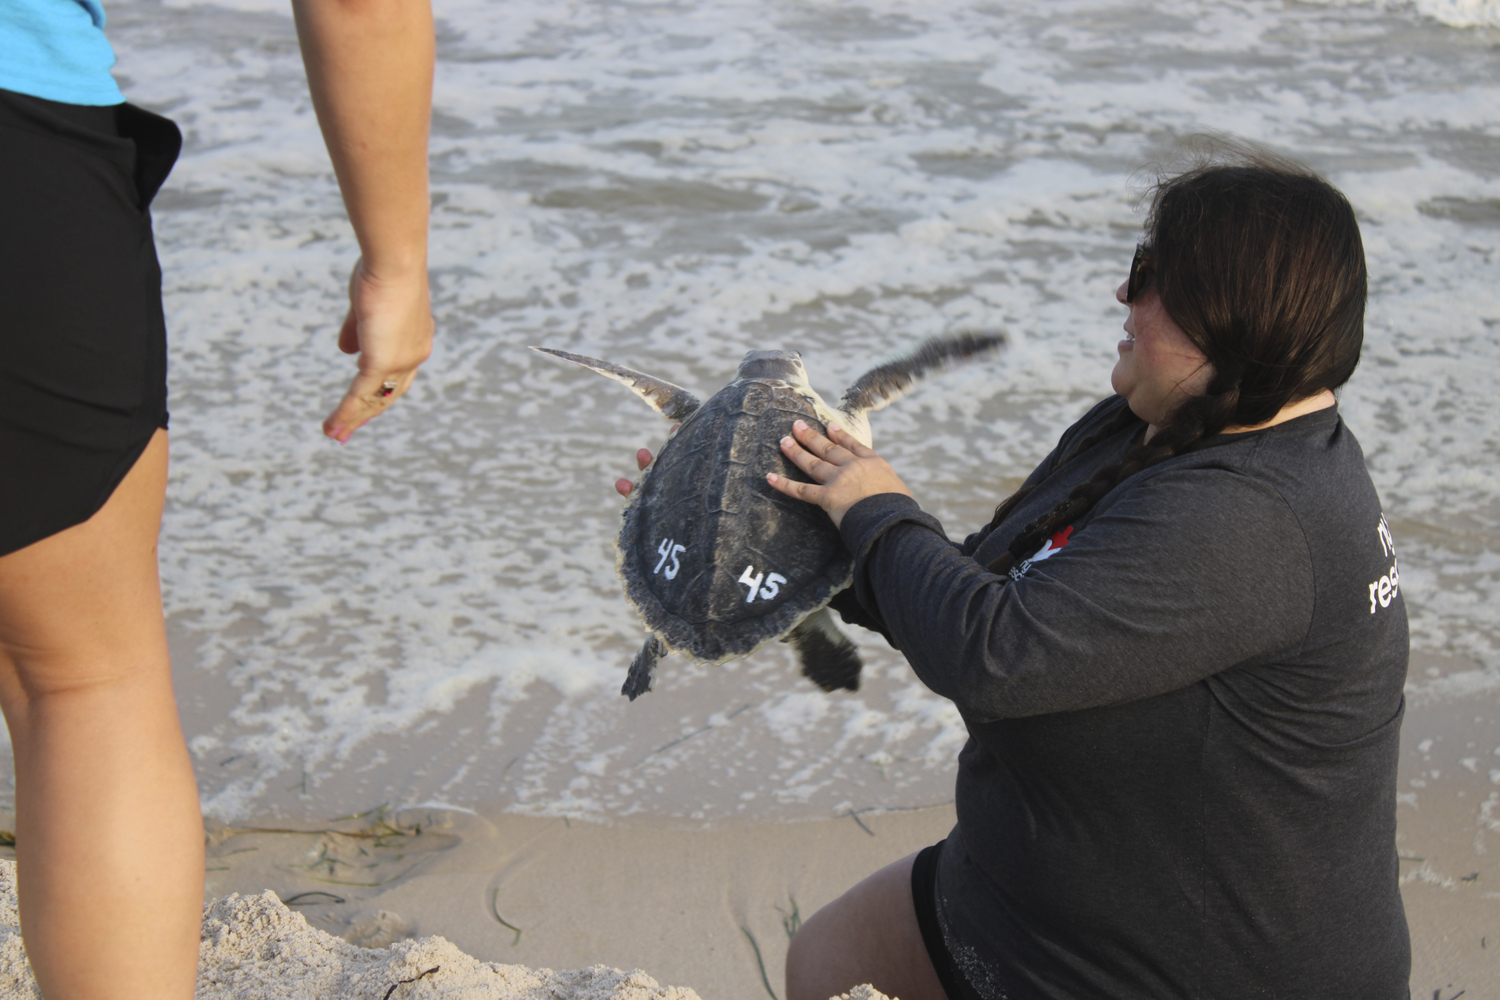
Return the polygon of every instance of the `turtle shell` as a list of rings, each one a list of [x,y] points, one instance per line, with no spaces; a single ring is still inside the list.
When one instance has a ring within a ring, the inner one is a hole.
[[[783,381],[737,380],[707,401],[663,447],[632,492],[618,540],[618,568],[628,596],[649,628],[671,649],[714,664],[747,653],[783,635],[850,583],[853,560],[827,515],[819,507],[787,497],[770,487],[765,478],[771,472],[809,481],[780,451],[779,444],[799,418],[825,431],[810,399]]]

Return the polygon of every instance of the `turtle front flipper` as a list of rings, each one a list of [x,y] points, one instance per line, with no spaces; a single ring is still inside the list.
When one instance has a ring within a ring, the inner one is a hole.
[[[655,665],[659,658],[667,654],[668,648],[653,635],[645,642],[631,663],[626,680],[620,692],[632,701],[653,688]]]
[[[993,351],[1006,343],[1004,335],[967,333],[955,336],[930,338],[908,353],[868,371],[849,386],[837,407],[854,423],[848,429],[868,445],[869,439],[867,413],[880,409],[900,398],[921,378],[930,372]]]
[[[842,688],[854,691],[858,689],[862,663],[854,643],[837,628],[826,606],[808,616],[788,634],[787,640],[797,649],[803,674],[827,692]]]
[[[675,384],[609,362],[556,350],[532,346],[532,350],[577,364],[623,384],[630,388],[667,419],[679,422],[684,421],[700,408],[701,402],[694,394]]]

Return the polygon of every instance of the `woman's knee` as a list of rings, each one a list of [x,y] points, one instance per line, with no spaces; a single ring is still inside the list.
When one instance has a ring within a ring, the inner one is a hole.
[[[876,871],[810,917],[793,938],[787,954],[786,981],[788,1000],[826,1000],[862,983],[872,983],[879,990],[906,1000],[942,1000],[941,989],[931,992],[937,981],[921,938],[911,897],[911,872],[914,854]]]
[[[858,910],[848,905],[848,893],[815,912],[801,925],[789,944],[785,967],[785,986],[788,1000],[826,1000],[858,984],[849,977],[858,977],[865,964],[860,947],[864,937],[856,919]]]

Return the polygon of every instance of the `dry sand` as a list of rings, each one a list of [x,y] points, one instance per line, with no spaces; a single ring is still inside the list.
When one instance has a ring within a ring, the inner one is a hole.
[[[298,833],[240,827],[210,832],[207,881],[206,905],[199,1000],[348,1000],[462,997],[526,1000],[691,1000],[765,1000],[770,988],[782,996],[781,969],[790,932],[801,914],[811,912],[874,867],[942,837],[952,824],[952,807],[871,814],[831,821],[687,830],[661,825],[603,825],[502,815],[489,818],[428,810],[375,814]],[[0,861],[0,1000],[39,997],[24,961],[14,901],[13,862]],[[855,991],[864,1000],[880,1000],[878,991]],[[661,987],[658,981],[684,983],[693,988]]]
[[[401,940],[382,948],[363,948],[312,927],[268,890],[258,896],[230,895],[205,906],[196,997],[203,1000],[351,1000],[377,997],[381,1000],[676,1000],[698,1000],[698,993],[683,987],[662,986],[640,969],[628,972],[599,965],[565,972],[478,961],[440,936]],[[42,1000],[25,957],[16,908],[14,862],[0,860],[0,1000]],[[886,1000],[867,985],[843,996],[851,1000]]]
[[[201,1000],[323,1000],[327,998],[471,998],[475,1000],[698,1000],[693,990],[661,986],[642,971],[624,972],[599,966],[567,972],[479,962],[440,937],[404,940],[382,949],[361,948],[309,926],[303,916],[288,909],[270,890],[258,896],[232,895],[204,907],[197,996]],[[0,861],[0,998],[42,998],[23,953],[15,906],[14,862]]]
[[[804,822],[692,828],[642,821],[607,825],[497,813],[488,817],[432,810],[380,813],[301,829],[266,822],[210,831],[207,892],[217,899],[207,908],[200,998],[338,998],[501,997],[755,1000],[782,996],[781,967],[795,923],[872,870],[944,836],[954,820],[951,806]],[[1500,799],[1493,761],[1500,734],[1483,698],[1413,704],[1403,742],[1398,842],[1413,952],[1412,996],[1418,1000],[1500,999]],[[22,962],[8,862],[0,862],[0,999],[36,996]]]
[[[384,817],[387,837],[216,832],[210,850],[209,888],[213,895],[273,888],[317,925],[342,936],[378,943],[381,934],[441,934],[480,958],[560,969],[595,964],[646,969],[665,982],[682,983],[715,1000],[766,1000],[772,989],[779,998],[788,925],[817,909],[870,871],[945,836],[955,817],[951,806],[792,823],[768,822],[700,829],[634,819],[607,826],[509,815],[411,814]],[[1414,652],[1411,675],[1428,687],[1414,688],[1403,728],[1399,779],[1398,834],[1402,886],[1413,946],[1412,996],[1421,1000],[1500,1000],[1500,707],[1480,665],[1461,659]],[[379,832],[371,816],[340,827]],[[296,896],[307,891],[330,891],[335,897]],[[696,776],[678,772],[685,785]]]
[[[781,970],[789,934],[799,921],[869,872],[945,836],[955,819],[951,805],[799,822],[762,822],[704,828],[635,818],[610,825],[493,813],[483,816],[456,811],[409,810],[306,825],[272,819],[209,831],[208,870],[202,997],[369,997],[386,1000],[433,996],[689,998],[756,1000],[782,996]],[[1412,677],[1454,687],[1452,695],[1413,694],[1403,730],[1397,831],[1403,891],[1413,943],[1412,996],[1418,1000],[1500,999],[1500,716],[1493,690],[1469,683],[1482,674],[1468,661],[1417,654]],[[35,996],[21,961],[8,866],[0,865],[0,998]]]
[[[470,954],[489,960],[539,967],[568,968],[597,964],[645,969],[662,982],[681,983],[714,1000],[767,1000],[770,990],[781,997],[785,948],[797,921],[879,866],[944,837],[953,824],[952,806],[798,823],[762,823],[704,829],[641,821],[609,825],[498,814],[487,817],[421,810],[367,817],[323,827],[324,833],[288,834],[234,828],[214,831],[209,842],[209,895],[272,889],[317,927],[362,944],[383,944],[392,937],[440,934]]]

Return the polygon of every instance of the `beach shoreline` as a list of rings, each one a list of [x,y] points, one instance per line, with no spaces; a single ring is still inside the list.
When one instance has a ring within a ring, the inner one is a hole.
[[[383,932],[420,937],[437,934],[482,960],[537,967],[572,968],[597,964],[644,969],[660,982],[687,985],[705,997],[752,1000],[783,995],[781,977],[787,941],[798,922],[872,870],[945,837],[953,822],[953,808],[866,812],[832,820],[704,825],[636,819],[605,824],[500,813],[488,815],[426,809],[373,814],[305,833],[255,832],[251,823],[210,832],[207,897],[270,888],[304,915],[311,925],[349,939],[384,945]]]
[[[877,447],[956,538],[979,526],[1107,387],[1122,315],[1114,296],[1140,232],[1139,185],[1181,135],[1219,128],[1304,159],[1347,193],[1359,216],[1371,280],[1364,355],[1338,406],[1360,443],[1397,542],[1413,650],[1396,801],[1399,874],[1413,944],[1413,998],[1500,998],[1500,471],[1492,383],[1500,365],[1499,0],[1015,4],[741,4],[649,5],[446,2],[440,13],[432,153],[431,269],[440,338],[401,407],[343,449],[317,432],[324,406],[348,385],[348,358],[333,348],[355,246],[317,129],[286,0],[106,0],[126,98],[181,123],[183,154],[152,206],[171,341],[172,471],[159,551],[178,705],[210,827],[206,901],[273,891],[314,928],[369,947],[444,938],[478,961],[572,970],[605,963],[725,1000],[779,999],[788,927],[871,871],[946,835],[963,720],[874,634],[849,629],[867,659],[861,691],[823,694],[801,678],[786,646],[713,668],[672,657],[651,696],[630,703],[616,693],[642,636],[613,571],[621,501],[609,486],[668,426],[629,395],[526,350],[540,343],[632,364],[701,393],[723,384],[744,350],[795,346],[826,393],[923,337],[961,329],[1004,330],[1013,341],[1003,360],[964,367],[877,416]],[[0,735],[0,805],[15,799]],[[431,976],[385,999],[429,995]]]
[[[205,902],[272,893],[312,928],[362,948],[410,948],[437,936],[475,961],[531,970],[580,969],[645,970],[654,984],[677,984],[698,996],[738,1000],[781,999],[785,948],[797,923],[868,873],[946,836],[955,816],[952,804],[920,809],[874,809],[797,822],[698,823],[638,817],[601,822],[439,808],[378,809],[317,824],[274,818],[209,826]],[[1461,767],[1402,797],[1398,810],[1398,847],[1413,953],[1413,997],[1488,996],[1500,982],[1500,869],[1495,860],[1496,798],[1487,772]],[[1403,739],[1402,789],[1431,775],[1435,746],[1416,737],[1430,729],[1452,731],[1447,715],[1470,713],[1472,701],[1418,703],[1408,711],[1408,738]],[[688,997],[664,988],[631,996]],[[0,811],[0,827],[13,818]]]

